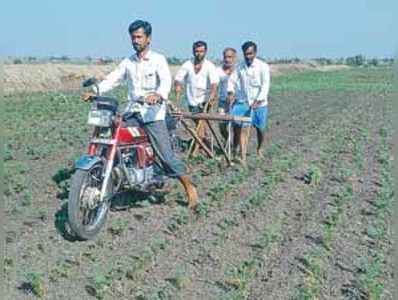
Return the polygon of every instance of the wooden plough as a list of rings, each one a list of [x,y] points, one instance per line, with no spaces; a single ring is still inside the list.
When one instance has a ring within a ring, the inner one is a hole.
[[[246,122],[251,122],[251,117],[239,117],[226,114],[214,113],[194,113],[188,112],[178,111],[175,106],[169,104],[172,116],[178,118],[185,129],[189,132],[193,139],[193,143],[191,143],[190,150],[187,156],[191,157],[194,152],[196,148],[195,144],[202,148],[209,158],[214,158],[215,155],[213,150],[208,147],[204,141],[204,138],[200,136],[199,131],[203,129],[203,126],[207,126],[211,134],[211,137],[216,141],[217,145],[221,150],[229,166],[231,164],[230,137],[231,137],[230,126],[229,127],[229,137],[226,145],[223,145],[221,141],[213,127],[211,121]],[[190,126],[186,121],[186,119],[197,120],[197,125],[195,129]]]

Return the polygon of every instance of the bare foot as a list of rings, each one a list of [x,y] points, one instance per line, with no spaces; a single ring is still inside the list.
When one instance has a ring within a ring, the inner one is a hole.
[[[244,160],[240,158],[235,158],[235,162],[241,165],[242,167],[247,168],[247,164],[246,160]]]

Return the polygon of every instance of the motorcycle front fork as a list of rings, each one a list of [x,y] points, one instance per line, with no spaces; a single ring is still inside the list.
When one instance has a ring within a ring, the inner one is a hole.
[[[111,179],[111,175],[114,163],[115,153],[116,155],[116,149],[117,149],[116,145],[113,145],[112,144],[110,153],[106,162],[105,170],[102,187],[101,188],[100,202],[104,201],[105,198],[107,193],[107,189],[109,182]]]

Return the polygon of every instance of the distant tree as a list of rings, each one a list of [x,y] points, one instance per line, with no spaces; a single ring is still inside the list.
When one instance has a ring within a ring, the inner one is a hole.
[[[22,64],[23,63],[22,59],[18,58],[17,58],[13,60],[13,64]]]
[[[362,55],[358,55],[351,57],[347,57],[346,60],[346,64],[352,66],[362,66],[366,62],[366,58]]]
[[[392,58],[384,58],[381,60],[383,63],[384,64],[388,64],[386,65],[390,64],[393,64],[394,63],[394,59]]]
[[[102,65],[110,64],[114,62],[113,59],[109,58],[99,58],[98,62],[96,63]]]
[[[219,59],[215,59],[211,61],[216,65],[220,65],[220,67],[223,63],[223,60],[218,58]]]
[[[324,57],[319,58],[315,59],[314,60],[321,65],[331,65],[335,63],[333,59]]]
[[[344,57],[339,57],[341,58],[336,59],[335,64],[341,65],[345,63],[345,61]]]
[[[297,57],[293,58],[293,63],[301,63],[301,59]]]
[[[71,59],[66,55],[64,55],[59,58],[61,61],[68,61]]]
[[[276,60],[275,58],[275,63],[280,64],[287,64],[291,63],[291,59],[285,58],[277,58]]]
[[[178,65],[182,64],[182,61],[179,59],[175,57],[168,57],[167,60],[170,65]]]
[[[368,65],[377,66],[379,65],[379,62],[377,58],[373,58],[369,60],[368,61]]]

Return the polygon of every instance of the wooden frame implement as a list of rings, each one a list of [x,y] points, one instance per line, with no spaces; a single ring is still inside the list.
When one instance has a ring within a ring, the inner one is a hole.
[[[211,134],[221,151],[227,162],[231,166],[231,151],[226,151],[225,147],[217,135],[210,121],[215,121],[222,122],[220,121],[237,122],[251,122],[251,117],[242,117],[234,116],[226,114],[214,113],[193,113],[180,111],[173,105],[169,104],[170,111],[172,116],[178,118],[183,126],[190,134],[195,142],[202,148],[209,158],[214,158],[214,154],[212,150],[207,146],[203,139],[204,138],[199,135],[198,131],[203,129],[202,126],[206,124]],[[194,129],[187,123],[185,119],[195,120],[199,121],[197,127]],[[192,154],[196,147],[191,144],[189,155]],[[230,144],[230,140],[228,140],[228,144]],[[230,131],[228,135],[231,135]]]

